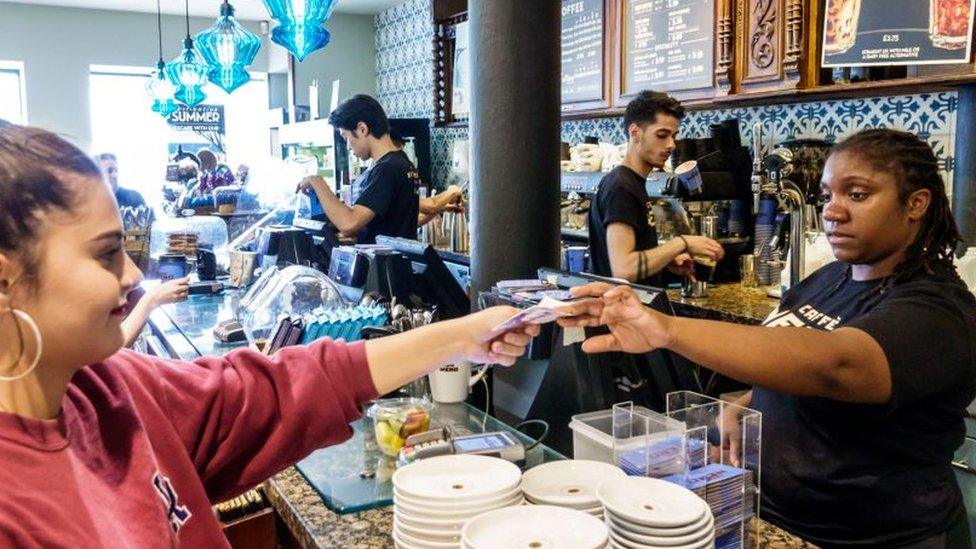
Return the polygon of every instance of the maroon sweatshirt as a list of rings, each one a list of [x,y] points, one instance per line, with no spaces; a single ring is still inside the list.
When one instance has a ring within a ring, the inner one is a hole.
[[[228,547],[210,506],[246,491],[318,448],[344,441],[352,435],[349,423],[360,417],[359,406],[377,396],[368,368],[364,345],[322,341],[307,347],[286,348],[270,358],[249,350],[234,351],[221,358],[204,358],[192,363],[163,360],[123,350],[99,364],[83,368],[72,379],[58,420],[30,420],[0,412],[0,547]]]

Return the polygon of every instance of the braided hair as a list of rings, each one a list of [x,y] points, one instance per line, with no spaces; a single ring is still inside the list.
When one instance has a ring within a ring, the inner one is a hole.
[[[888,287],[911,279],[922,271],[932,275],[936,270],[957,275],[952,262],[952,256],[961,238],[951,210],[944,182],[939,172],[939,164],[930,146],[913,134],[890,129],[870,129],[855,134],[834,147],[832,154],[847,152],[871,164],[874,169],[892,174],[897,184],[900,202],[905,205],[911,193],[923,189],[931,191],[931,200],[916,238],[907,249],[904,259],[898,264],[882,291]]]

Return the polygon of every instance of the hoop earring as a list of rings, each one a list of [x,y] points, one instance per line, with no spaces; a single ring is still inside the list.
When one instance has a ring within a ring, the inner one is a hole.
[[[12,367],[16,365],[24,355],[24,346],[23,335],[17,319],[24,321],[30,328],[37,342],[37,352],[35,357],[30,366],[22,373],[11,376],[4,376],[0,375],[0,382],[12,382],[24,378],[35,370],[38,364],[43,351],[41,334],[36,323],[29,314],[17,309],[10,309],[11,314],[15,316],[15,322],[20,340],[20,354],[11,366]]]

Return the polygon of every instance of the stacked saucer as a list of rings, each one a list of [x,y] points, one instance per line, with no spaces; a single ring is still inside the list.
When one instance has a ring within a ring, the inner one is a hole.
[[[462,528],[468,520],[487,511],[523,504],[523,500],[519,485],[521,473],[517,466],[505,460],[477,455],[446,455],[424,459],[398,469],[392,478],[394,489],[394,506],[393,539],[398,549],[457,549],[460,545]]]
[[[602,462],[586,460],[562,460],[542,464],[531,469],[523,474],[521,487],[527,502],[533,504],[558,506],[582,511],[603,519],[603,506],[597,494],[597,489],[605,480],[626,477],[626,473],[618,467]]]
[[[555,506],[537,505],[500,509],[481,514],[468,522],[463,529],[461,549],[603,549],[608,547],[608,528],[600,519],[580,511]]]
[[[715,525],[713,516],[706,502],[686,488],[658,479],[643,477],[628,477],[609,480],[600,485],[598,493],[606,511],[605,518],[610,531],[611,548],[618,549],[665,548],[670,549],[704,549],[713,547],[715,538]]]

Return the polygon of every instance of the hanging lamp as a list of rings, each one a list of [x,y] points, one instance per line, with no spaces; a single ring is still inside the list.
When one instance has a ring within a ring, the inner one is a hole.
[[[193,40],[189,32],[189,21],[188,0],[186,0],[186,25],[187,33],[183,43],[184,48],[180,55],[169,63],[165,68],[165,75],[176,88],[174,96],[177,101],[189,107],[197,106],[207,98],[201,87],[208,83],[207,74],[210,68],[195,49]]]
[[[153,102],[152,107],[152,111],[157,113],[166,118],[176,110],[177,106],[174,101],[175,88],[171,82],[167,79],[164,73],[165,65],[162,52],[161,17],[161,10],[160,1],[157,0],[157,26],[159,45],[159,58],[156,67],[158,68],[151,73],[146,83],[146,90]]]
[[[338,0],[262,0],[271,17],[280,24],[272,30],[272,40],[292,53],[300,62],[310,53],[325,46],[330,41],[330,33],[321,27],[331,14]]]
[[[246,69],[253,61],[261,45],[259,38],[239,24],[234,16],[235,10],[229,2],[225,0],[221,6],[220,15],[215,24],[196,36],[197,49],[209,66],[208,77],[210,81],[230,93],[250,80],[250,76]]]

